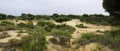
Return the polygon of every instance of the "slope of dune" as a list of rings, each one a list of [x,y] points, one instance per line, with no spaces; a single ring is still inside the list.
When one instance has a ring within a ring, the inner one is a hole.
[[[95,31],[99,30],[100,31],[110,30],[113,28],[110,26],[104,26],[100,25],[100,26],[95,25],[86,23],[79,21],[79,19],[72,19],[71,21],[63,22],[62,24],[64,24],[72,26],[76,29],[75,32],[73,32],[72,36],[71,34],[72,38],[73,38],[75,39],[71,39],[71,43],[76,41],[80,36],[82,33],[90,32],[97,33],[99,33]],[[66,50],[69,51],[92,51],[97,49],[98,47],[96,46],[100,46],[101,48],[101,50],[98,50],[96,51],[101,51],[102,50],[103,51],[113,51],[113,50],[109,48],[96,43],[91,43],[83,47],[78,47],[80,48],[76,49],[76,45],[71,44],[71,48],[64,48],[61,46],[57,46],[50,43],[49,43],[48,47],[51,47],[47,49],[52,49],[52,51],[66,51]],[[89,28],[77,28],[76,25],[78,24],[83,24]],[[54,21],[50,21],[56,24],[61,24],[61,23],[58,23]],[[48,38],[47,37],[47,39],[48,39]],[[55,47],[57,48],[54,48]],[[57,49],[59,50],[56,50]],[[61,49],[62,50],[60,50],[60,49]]]
[[[72,26],[76,29],[74,33],[73,31],[73,35],[72,33],[71,35],[73,39],[70,39],[71,44],[70,42],[71,46],[70,48],[65,48],[59,45],[55,45],[49,42],[49,38],[52,38],[52,36],[46,36],[46,39],[48,43],[47,46],[47,50],[45,51],[91,51],[99,47],[96,46],[100,46],[101,47],[103,51],[112,51],[110,48],[102,46],[102,45],[95,43],[91,43],[85,46],[82,46],[77,49],[76,50],[76,45],[72,44],[72,42],[74,42],[79,38],[82,33],[90,32],[97,33],[99,33],[95,31],[99,30],[100,31],[110,30],[113,28],[110,26],[100,26],[102,25],[99,26],[91,24],[85,23],[78,20],[80,19],[73,19],[70,21],[65,22],[61,23],[58,23],[52,20],[49,20],[49,22],[52,22],[56,24],[64,24]],[[21,39],[21,37],[17,37],[18,34],[16,29],[16,31],[14,30],[10,30],[12,31],[5,31],[12,37],[8,37],[6,38],[0,39],[0,43],[6,43],[11,39],[15,39],[13,38],[17,39]],[[76,25],[78,24],[83,24],[89,28],[77,28]],[[17,22],[14,20],[11,21],[12,20],[7,20],[9,21],[14,22],[16,24],[21,22],[25,23],[29,21],[22,21],[20,20]],[[36,25],[38,21],[39,20],[33,20],[34,25]],[[22,36],[26,36],[26,33],[22,33]],[[1,51],[1,47],[0,50]]]

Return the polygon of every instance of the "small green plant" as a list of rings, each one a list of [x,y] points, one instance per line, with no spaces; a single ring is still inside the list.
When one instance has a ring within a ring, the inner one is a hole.
[[[45,30],[48,32],[51,32],[52,28],[47,26],[46,28],[45,26]]]
[[[1,21],[0,25],[0,29],[1,31],[4,30],[15,30],[15,26],[14,23],[13,23],[6,21]]]
[[[44,21],[38,21],[37,25],[40,26],[45,26],[46,22]]]
[[[15,24],[7,21],[2,21],[0,24],[0,26],[13,26]]]
[[[71,26],[64,24],[60,25],[56,25],[55,28],[56,29],[60,29],[61,30],[70,32],[72,34],[75,30],[75,28]]]
[[[24,23],[20,23],[16,25],[18,26],[16,27],[22,28],[26,27],[26,24]]]
[[[48,40],[52,43],[57,44],[58,42],[56,38],[51,38]]]
[[[82,25],[84,24],[78,24],[80,25],[76,25],[76,27],[81,28],[87,28],[87,26]]]
[[[54,20],[57,22],[61,22],[59,23],[64,22],[71,20],[69,17],[59,17]]]
[[[95,35],[92,33],[83,33],[81,37],[81,39],[85,39],[88,40],[92,39]]]
[[[17,27],[20,28],[24,28],[33,29],[34,27],[33,23],[31,22],[27,22],[29,23],[24,24],[26,23],[21,23],[17,24]]]
[[[34,27],[34,26],[32,22],[29,22],[26,24],[26,28],[33,29]]]
[[[52,28],[56,25],[54,23],[45,21],[38,21],[37,27],[38,26],[44,26],[42,27],[47,26]]]
[[[57,29],[53,29],[51,32],[52,35],[59,36],[71,37],[71,33],[70,32]]]
[[[46,48],[46,40],[45,36],[46,32],[44,29],[45,28],[36,28],[33,30],[28,32],[30,35],[24,38],[23,40],[25,40],[25,42],[26,43],[22,44],[21,49],[22,47],[23,51],[44,51]]]

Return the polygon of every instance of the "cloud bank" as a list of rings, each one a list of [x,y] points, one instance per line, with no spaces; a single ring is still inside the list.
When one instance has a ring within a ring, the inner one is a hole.
[[[63,14],[74,14],[78,15],[87,14],[103,14],[108,15],[108,13],[106,13],[102,7],[102,0],[0,0],[0,13],[3,13],[15,15],[20,15],[22,13],[26,13],[37,14],[41,14],[50,15],[54,13]]]

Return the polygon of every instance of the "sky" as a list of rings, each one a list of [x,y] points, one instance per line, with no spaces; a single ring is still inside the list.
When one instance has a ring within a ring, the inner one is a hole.
[[[88,14],[101,14],[108,15],[107,11],[106,13],[102,6],[102,2],[104,1],[100,0],[0,0],[0,13],[2,13],[14,15],[20,15],[22,13],[38,14],[45,15],[50,15],[54,13],[63,14],[73,14],[77,15]]]

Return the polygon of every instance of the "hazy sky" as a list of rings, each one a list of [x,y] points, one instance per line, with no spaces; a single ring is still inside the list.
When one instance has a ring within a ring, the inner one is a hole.
[[[107,15],[109,14],[105,12],[102,6],[102,0],[0,0],[0,13],[3,13],[15,15],[21,15],[19,14],[24,13],[39,14],[47,14],[47,15],[55,13],[62,14],[74,14],[78,15],[85,14],[103,14]]]

